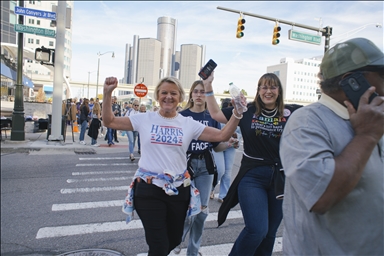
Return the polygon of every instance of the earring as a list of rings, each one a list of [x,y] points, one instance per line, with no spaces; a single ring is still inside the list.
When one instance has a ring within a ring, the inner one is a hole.
[[[191,97],[190,102],[193,102],[193,99]]]

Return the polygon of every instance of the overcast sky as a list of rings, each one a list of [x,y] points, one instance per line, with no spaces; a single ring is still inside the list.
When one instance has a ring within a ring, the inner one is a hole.
[[[374,24],[383,24],[383,1],[338,1],[296,1],[287,2],[269,1],[118,1],[75,1],[73,15],[72,54],[71,80],[87,83],[89,71],[93,72],[90,76],[90,82],[96,82],[97,66],[98,59],[97,52],[115,51],[115,58],[111,58],[111,54],[106,54],[100,57],[100,71],[99,84],[103,84],[105,77],[114,76],[120,79],[124,77],[124,60],[126,43],[132,44],[134,34],[142,38],[157,38],[157,18],[164,16],[172,17],[177,20],[177,35],[176,50],[180,50],[180,45],[185,44],[206,45],[206,61],[213,59],[218,65],[215,71],[214,89],[221,92],[227,89],[230,81],[247,91],[249,95],[254,95],[258,80],[266,71],[267,66],[278,64],[282,58],[288,57],[299,59],[320,56],[324,53],[324,36],[320,45],[316,45],[294,41],[288,39],[288,30],[292,29],[310,34],[317,34],[317,32],[296,27],[290,25],[280,24],[281,30],[280,44],[275,46],[271,44],[274,22],[245,15],[245,35],[241,40],[235,37],[238,14],[217,9],[218,6],[269,17],[279,20],[321,28],[328,26],[333,27],[333,34],[331,38],[331,46],[340,41],[357,37],[364,37],[373,41],[383,51],[383,28],[377,28]]]

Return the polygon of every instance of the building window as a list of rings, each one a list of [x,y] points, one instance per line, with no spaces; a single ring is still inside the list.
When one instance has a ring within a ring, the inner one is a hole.
[[[34,19],[29,19],[29,24],[34,24]]]
[[[36,44],[39,45],[40,44],[40,40],[38,39],[36,39]]]
[[[53,44],[53,41],[49,41],[49,46],[53,46],[54,42]]]
[[[36,23],[38,25],[40,25],[40,20],[37,20]]]
[[[35,4],[35,1],[29,1],[29,4]]]
[[[28,38],[28,43],[33,43],[35,41],[31,38]]]

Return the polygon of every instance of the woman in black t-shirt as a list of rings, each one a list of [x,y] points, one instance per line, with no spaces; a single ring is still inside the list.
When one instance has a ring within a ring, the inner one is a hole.
[[[298,106],[284,105],[283,98],[283,90],[280,80],[275,74],[266,73],[259,80],[256,95],[254,101],[248,104],[248,110],[244,112],[239,124],[243,138],[244,150],[239,172],[232,184],[219,210],[218,221],[219,226],[224,222],[230,209],[240,203],[246,227],[240,233],[229,255],[272,255],[276,232],[282,220],[282,195],[283,184],[281,182],[282,169],[279,156],[279,141],[285,125],[290,115]],[[226,123],[231,115],[233,107],[220,110],[212,93],[206,97],[208,109],[214,119],[222,123]],[[205,91],[212,91],[212,84],[204,80]]]

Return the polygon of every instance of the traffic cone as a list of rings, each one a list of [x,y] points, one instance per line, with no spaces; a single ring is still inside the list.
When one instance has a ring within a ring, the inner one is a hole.
[[[73,132],[79,132],[77,121],[76,120],[73,124]]]

